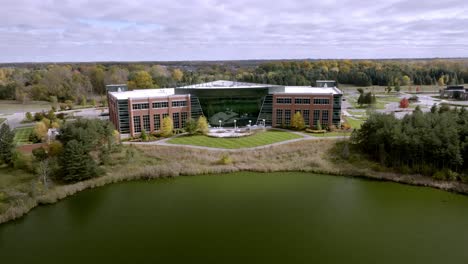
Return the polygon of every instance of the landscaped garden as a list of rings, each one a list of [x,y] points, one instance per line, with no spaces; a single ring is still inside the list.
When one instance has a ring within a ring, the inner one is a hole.
[[[258,132],[253,135],[245,137],[239,138],[218,138],[210,137],[202,135],[184,136],[176,137],[168,140],[167,143],[174,144],[190,145],[217,148],[236,149],[243,148],[247,148],[261,146],[275,143],[293,139],[301,138],[303,136],[293,133],[284,131],[274,130],[270,130],[263,132]]]

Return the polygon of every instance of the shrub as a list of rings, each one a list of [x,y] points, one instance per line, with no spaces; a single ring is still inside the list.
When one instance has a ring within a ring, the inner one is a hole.
[[[197,121],[197,129],[198,133],[205,135],[209,132],[208,123],[206,117],[202,116],[201,115]]]
[[[29,165],[28,167],[28,162],[26,158],[21,152],[15,151],[13,154],[13,167],[16,169],[26,170],[29,171],[30,169]]]
[[[42,112],[36,112],[34,115],[34,121],[41,121],[44,117],[44,113]]]
[[[291,122],[291,127],[297,130],[303,130],[305,128],[305,124],[304,119],[302,116],[301,112],[296,112],[293,116]]]
[[[197,122],[196,122],[192,119],[191,119],[186,122],[185,130],[191,135],[195,134],[197,131]]]
[[[409,106],[409,100],[407,98],[403,98],[400,102],[400,108],[408,108]]]
[[[144,128],[141,132],[140,137],[142,141],[148,141],[148,139],[149,139],[147,134]]]
[[[228,165],[232,163],[232,160],[230,156],[228,156],[230,155],[226,153],[225,155],[224,153],[218,162],[219,164],[224,165]]]
[[[67,109],[72,110],[74,105],[74,104],[71,100],[67,100],[64,102],[67,108]]]
[[[64,103],[60,103],[59,106],[61,111],[65,111],[67,109],[67,105]]]
[[[25,117],[26,120],[29,121],[33,121],[33,114],[32,116],[31,112],[26,112]]]
[[[435,172],[432,176],[433,179],[438,180],[446,180],[446,176],[444,172],[445,171],[439,170]]]
[[[41,147],[40,148],[34,149],[32,152],[33,156],[36,161],[42,161],[48,158],[48,154],[45,148]]]

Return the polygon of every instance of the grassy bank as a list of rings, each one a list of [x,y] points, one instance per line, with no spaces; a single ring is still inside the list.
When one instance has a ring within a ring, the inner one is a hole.
[[[154,146],[148,145],[128,146],[124,149],[133,149],[134,154],[130,159],[125,151],[113,155],[111,164],[107,165],[107,174],[101,177],[69,185],[57,185],[45,190],[34,175],[25,174],[18,178],[13,175],[8,176],[11,182],[0,182],[4,186],[9,184],[14,186],[8,188],[15,197],[4,197],[0,200],[3,208],[0,215],[0,223],[20,217],[39,204],[50,204],[83,190],[123,181],[155,179],[163,177],[173,177],[185,175],[193,175],[247,171],[261,172],[294,171],[309,172],[356,177],[362,177],[379,180],[392,181],[416,185],[428,186],[461,193],[468,193],[468,185],[458,182],[436,181],[429,177],[418,175],[404,175],[385,171],[375,163],[368,161],[357,156],[352,156],[347,160],[340,159],[341,145],[333,143],[344,141],[333,139],[321,139],[319,140],[307,140],[268,147],[256,150],[214,151],[174,146]],[[34,183],[34,189],[27,189]],[[0,173],[8,174],[8,171],[0,171]]]

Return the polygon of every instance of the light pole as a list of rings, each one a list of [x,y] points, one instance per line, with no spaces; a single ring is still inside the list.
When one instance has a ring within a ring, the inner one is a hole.
[[[234,129],[236,130],[237,129],[236,125],[236,121],[238,120],[234,120]]]
[[[251,129],[251,120],[249,120],[249,132]]]
[[[221,129],[221,125],[222,121],[220,119],[219,121],[219,129]]]
[[[265,119],[261,120],[263,121],[263,126],[265,127],[266,126]]]

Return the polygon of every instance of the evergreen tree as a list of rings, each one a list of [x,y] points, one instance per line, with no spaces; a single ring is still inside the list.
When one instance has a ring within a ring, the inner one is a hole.
[[[68,142],[65,146],[62,154],[59,160],[61,169],[61,178],[63,181],[70,182],[79,181],[97,176],[97,166],[95,162],[88,152],[86,147],[78,141],[73,139]]]
[[[15,133],[11,130],[10,129],[9,125],[4,123],[0,128],[0,162],[8,165],[12,165],[15,145],[14,142]]]

